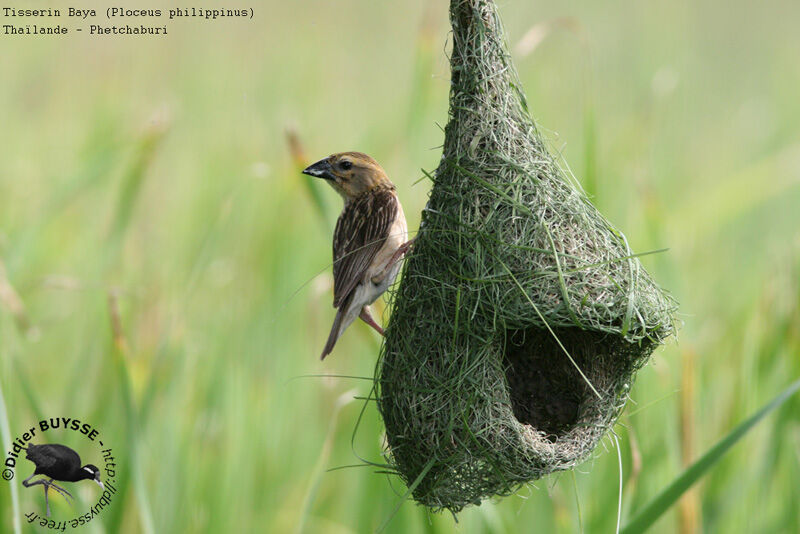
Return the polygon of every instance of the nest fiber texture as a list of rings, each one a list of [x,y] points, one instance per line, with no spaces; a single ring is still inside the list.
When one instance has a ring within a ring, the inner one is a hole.
[[[419,502],[432,508],[456,511],[487,496],[511,494],[518,486],[554,471],[568,469],[587,457],[615,420],[625,402],[633,374],[673,329],[674,301],[655,284],[628,247],[625,238],[590,203],[551,157],[531,118],[509,55],[494,4],[489,0],[452,0],[450,14],[453,28],[452,83],[443,155],[413,252],[407,259],[378,368],[378,404],[386,426],[389,458]]]

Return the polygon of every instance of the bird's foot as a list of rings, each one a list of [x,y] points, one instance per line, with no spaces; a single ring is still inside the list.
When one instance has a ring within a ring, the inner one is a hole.
[[[384,331],[381,326],[377,324],[377,323],[372,316],[370,310],[368,306],[364,306],[361,311],[359,317],[367,324],[373,328],[382,336],[385,336]]]
[[[47,502],[47,492],[49,488],[51,488],[58,493],[64,497],[67,502],[71,505],[74,498],[70,492],[54,483],[52,479],[49,481],[45,480],[41,483],[45,486],[45,496]],[[49,508],[49,501],[48,506]]]
[[[416,237],[399,246],[397,250],[394,253],[387,265],[388,265],[387,269],[393,265],[398,261],[405,255],[407,254],[409,250],[413,248]]]
[[[413,247],[416,236],[415,238],[404,243],[397,248],[381,272],[371,278],[372,283],[377,285],[383,282],[395,264]]]
[[[74,498],[67,490],[51,482],[50,485],[53,489],[63,496],[67,502],[71,505]]]
[[[417,237],[414,237],[399,247],[403,252],[404,254],[413,247]]]

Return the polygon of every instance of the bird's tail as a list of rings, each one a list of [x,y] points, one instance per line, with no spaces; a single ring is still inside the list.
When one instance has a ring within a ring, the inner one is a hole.
[[[321,360],[324,360],[327,355],[331,353],[341,333],[342,323],[349,307],[352,296],[352,294],[340,304],[338,309],[327,341],[321,355]]]
[[[338,310],[333,325],[326,343],[321,355],[321,360],[324,360],[327,355],[331,353],[340,334],[341,325],[346,311],[343,305]]]

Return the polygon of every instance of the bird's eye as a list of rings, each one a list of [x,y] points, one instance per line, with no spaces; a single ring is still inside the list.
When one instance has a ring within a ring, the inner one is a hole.
[[[350,170],[352,167],[352,162],[345,160],[340,163],[340,165],[341,169],[346,170]]]

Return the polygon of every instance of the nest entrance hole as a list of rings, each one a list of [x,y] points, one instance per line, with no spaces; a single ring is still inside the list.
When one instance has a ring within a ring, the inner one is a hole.
[[[592,405],[600,401],[565,353],[549,330],[536,327],[522,330],[512,330],[507,333],[504,355],[505,370],[513,412],[518,421],[546,434],[549,441],[554,442],[593,415]],[[615,369],[620,363],[608,346],[609,340],[607,334],[587,331],[576,327],[554,329],[555,334],[592,385],[602,393],[619,369]]]

